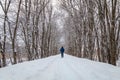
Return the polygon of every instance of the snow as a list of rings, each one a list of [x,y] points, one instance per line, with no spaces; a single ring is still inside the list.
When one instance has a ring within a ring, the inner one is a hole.
[[[53,56],[43,59],[32,61],[22,63],[7,67],[0,69],[0,80],[120,80],[120,68],[118,67],[113,66],[108,64],[97,62],[91,61],[86,59],[78,58],[65,54],[65,57],[63,58],[60,57],[60,55]]]
[[[117,62],[117,66],[119,66],[120,68],[120,57],[119,60]]]

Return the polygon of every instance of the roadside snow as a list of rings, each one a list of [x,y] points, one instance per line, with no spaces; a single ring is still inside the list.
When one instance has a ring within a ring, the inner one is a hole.
[[[120,57],[119,60],[117,62],[117,66],[120,67]]]
[[[96,62],[85,59],[82,59],[74,57],[69,55],[65,55],[65,57],[63,58],[60,57],[60,55],[55,55],[57,56],[52,56],[47,58],[33,61],[21,63],[13,66],[11,66],[4,68],[0,69],[0,80],[120,80],[120,68],[118,67],[113,66],[108,64]]]

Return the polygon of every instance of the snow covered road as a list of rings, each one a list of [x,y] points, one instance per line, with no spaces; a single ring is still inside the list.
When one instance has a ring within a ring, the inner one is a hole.
[[[54,56],[43,59],[27,62],[26,62],[12,66],[11,66],[4,68],[0,69],[0,80],[120,80],[120,69],[119,67],[115,67],[111,65],[97,62],[91,61],[90,60],[77,58],[69,55],[65,55],[65,57],[63,58],[60,57],[60,55],[55,55],[57,56]]]
[[[78,74],[76,74],[76,73],[73,69],[72,70],[70,66],[69,68],[69,66],[64,59],[64,58],[57,57],[59,58],[55,59],[52,63],[51,61],[51,64],[48,64],[48,66],[45,70],[41,71],[38,71],[38,73],[34,75],[29,77],[27,80],[35,80],[34,78],[36,78],[36,80],[39,80],[39,79],[46,80],[80,80],[80,78]]]

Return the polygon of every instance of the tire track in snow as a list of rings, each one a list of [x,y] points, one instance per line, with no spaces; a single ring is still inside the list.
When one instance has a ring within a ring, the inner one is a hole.
[[[75,71],[70,68],[72,67],[69,67],[69,66],[65,60],[67,59],[62,58],[61,60],[60,58],[57,64],[57,68],[56,66],[57,70],[57,79],[55,80],[82,80],[84,79],[80,78],[80,76],[76,74],[76,72]]]
[[[78,71],[79,70],[76,70],[72,67],[75,66],[76,66],[78,65],[70,64],[70,60],[69,62],[66,58],[65,62],[68,67],[73,71],[71,72],[74,72],[79,79],[80,80],[85,80],[80,74]],[[77,68],[78,67],[76,67],[76,68]]]
[[[45,67],[39,70],[38,71],[37,73],[31,76],[26,78],[25,80],[36,80],[34,79],[39,80],[48,80],[50,79],[40,79],[42,78],[38,76],[42,76],[40,75],[45,76],[43,74],[52,67],[53,63],[58,59],[55,57],[56,58],[50,61],[49,62]],[[44,77],[46,78],[46,76]],[[46,75],[47,75],[47,74],[46,73]],[[39,78],[36,78],[37,77]]]

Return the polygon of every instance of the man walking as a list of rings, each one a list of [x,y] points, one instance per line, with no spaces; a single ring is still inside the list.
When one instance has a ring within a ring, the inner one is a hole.
[[[64,52],[65,50],[62,46],[60,50],[61,54],[62,59],[64,56]]]

